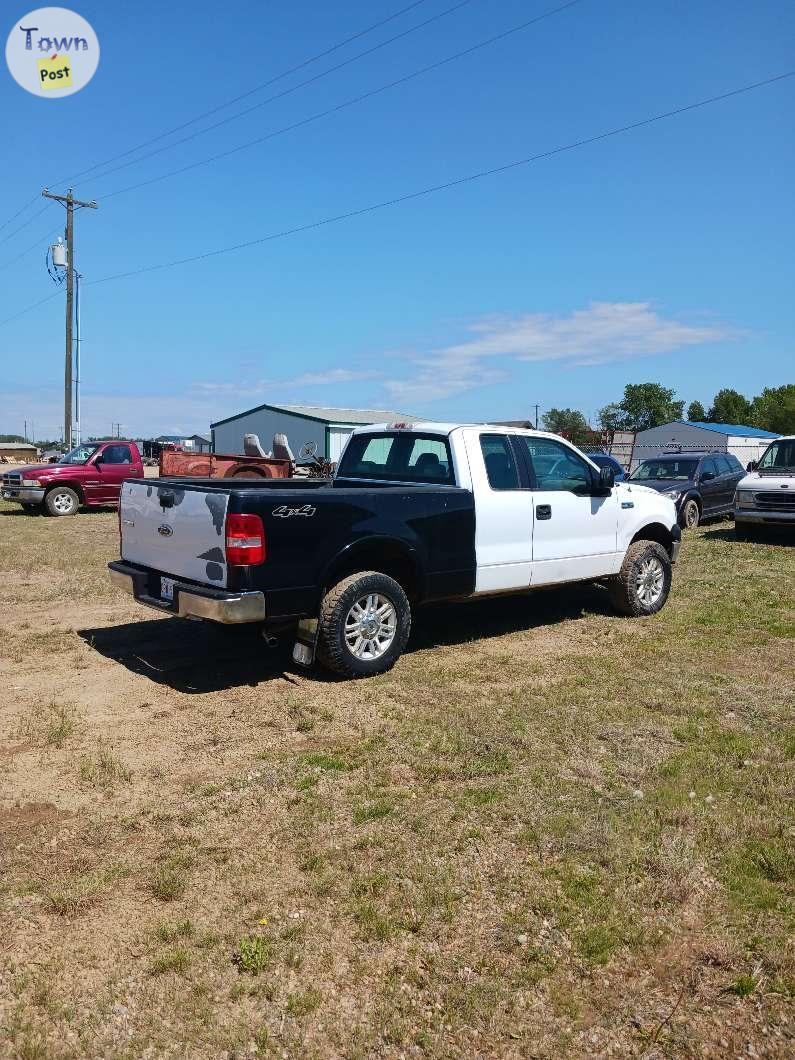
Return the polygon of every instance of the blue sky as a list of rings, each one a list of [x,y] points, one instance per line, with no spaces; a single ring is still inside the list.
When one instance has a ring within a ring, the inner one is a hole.
[[[208,260],[84,288],[84,432],[105,432],[118,420],[129,435],[205,429],[210,421],[264,401],[390,408],[441,420],[527,417],[532,405],[579,407],[591,417],[629,382],[655,380],[706,403],[724,385],[749,393],[793,380],[793,202],[795,78],[639,130],[418,200]],[[742,0],[585,0],[507,39],[344,110],[216,162],[126,194],[109,194],[305,119],[558,6],[554,0],[474,0],[374,53],[188,143],[104,177],[101,169],[74,182],[76,194],[101,206],[78,214],[78,265],[88,281],[279,232],[543,151],[792,69],[795,8],[786,0],[750,5]],[[92,3],[74,7],[97,31],[103,53],[96,76],[84,91],[57,101],[25,94],[5,70],[0,75],[4,199],[0,223],[46,185],[63,192],[66,178],[195,117],[404,7],[410,0],[282,3],[243,0],[226,13],[206,3]],[[21,431],[23,418],[36,421],[37,435],[53,435],[61,423],[63,308],[61,295],[0,328],[1,432]],[[52,292],[43,253],[64,212],[55,205],[0,246],[0,321]],[[199,130],[448,9],[456,0],[426,0],[394,21],[187,131]],[[8,31],[31,9],[4,5]],[[0,241],[40,209],[38,203],[0,234]],[[40,236],[40,246],[2,270]]]

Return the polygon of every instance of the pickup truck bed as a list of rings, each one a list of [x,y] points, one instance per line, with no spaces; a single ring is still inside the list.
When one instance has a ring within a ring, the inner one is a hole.
[[[376,562],[381,570],[386,559],[411,577],[411,594],[417,601],[471,594],[475,588],[474,505],[471,491],[454,487],[348,484],[341,480],[281,479],[226,482],[215,479],[169,478],[125,483],[122,494],[122,561],[148,573],[149,597],[160,598],[157,582],[161,576],[194,586],[264,593],[268,620],[316,614],[323,587],[344,570]],[[227,514],[258,513],[265,524],[267,561],[260,566],[229,566],[225,561],[223,530]],[[164,610],[179,614],[179,600],[161,601]]]

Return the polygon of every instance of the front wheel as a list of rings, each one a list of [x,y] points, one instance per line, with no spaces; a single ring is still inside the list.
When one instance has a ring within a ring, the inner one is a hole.
[[[692,498],[686,501],[682,509],[680,519],[680,525],[685,529],[695,529],[699,525],[701,514],[697,501]]]
[[[664,606],[670,591],[672,576],[671,559],[663,546],[654,541],[640,540],[631,545],[626,554],[620,571],[610,586],[614,606],[620,613],[634,617],[651,615],[657,612]]]
[[[368,571],[354,574],[340,581],[325,594],[320,608],[317,652],[319,663],[345,677],[365,677],[385,672],[392,667],[405,648],[411,628],[411,610],[406,594],[398,582],[384,574]]]
[[[76,514],[79,507],[79,497],[74,490],[65,486],[52,488],[46,495],[44,504],[49,514],[53,516],[67,516]]]

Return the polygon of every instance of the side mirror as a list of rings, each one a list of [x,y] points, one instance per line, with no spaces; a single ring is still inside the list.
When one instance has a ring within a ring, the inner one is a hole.
[[[598,487],[599,493],[604,494],[609,493],[614,485],[615,479],[614,469],[609,466],[600,466],[598,476]]]
[[[747,464],[746,469],[747,472],[752,472],[756,470],[758,466],[758,462],[753,460]]]
[[[709,471],[705,471],[707,472],[702,473],[700,480],[703,482],[712,481],[715,477],[714,473]]]

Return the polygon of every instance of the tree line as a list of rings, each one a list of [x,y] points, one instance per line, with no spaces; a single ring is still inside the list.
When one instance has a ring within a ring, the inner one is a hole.
[[[675,391],[655,382],[625,385],[623,398],[602,408],[598,415],[598,429],[605,431],[639,431],[678,420],[725,423],[756,427],[780,434],[795,434],[795,384],[763,389],[760,394],[750,399],[732,388],[722,388],[714,397],[707,409],[698,399],[689,403],[685,417],[685,401],[676,398]],[[574,442],[591,440],[594,431],[581,411],[569,408],[550,408],[542,417],[544,429],[563,434]]]

